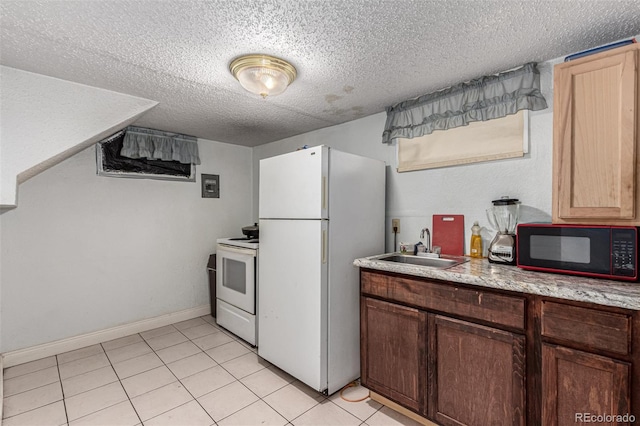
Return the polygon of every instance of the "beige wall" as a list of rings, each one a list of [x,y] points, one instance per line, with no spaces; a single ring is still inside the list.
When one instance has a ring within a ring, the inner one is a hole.
[[[250,148],[199,139],[201,165],[197,166],[197,183],[189,182],[101,177],[96,175],[95,148],[91,147],[47,170],[20,185],[20,206],[0,216],[1,347],[0,352],[15,350],[208,304],[209,297],[206,267],[209,254],[214,252],[216,238],[241,234],[240,228],[251,223],[251,175],[252,153]],[[220,199],[202,199],[200,184],[201,173],[221,175]]]
[[[491,201],[505,195],[521,199],[523,221],[551,221],[551,180],[553,104],[552,83],[552,69],[557,60],[539,64],[541,75],[541,88],[550,108],[529,113],[529,152],[525,157],[434,169],[401,173],[397,173],[396,146],[382,145],[381,138],[387,114],[382,113],[264,145],[254,148],[253,170],[254,176],[253,189],[254,221],[258,216],[259,160],[294,150],[305,145],[313,146],[323,144],[344,151],[383,160],[387,163],[386,208],[387,251],[393,251],[393,235],[391,231],[391,218],[401,219],[401,232],[398,236],[398,242],[418,242],[421,228],[432,227],[432,214],[463,214],[465,218],[465,245],[467,254],[473,221],[478,220],[481,226],[485,249],[495,233],[490,227],[484,211],[491,206]]]

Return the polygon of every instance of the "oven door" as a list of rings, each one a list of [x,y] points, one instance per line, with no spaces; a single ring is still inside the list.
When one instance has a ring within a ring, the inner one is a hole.
[[[217,298],[226,302],[251,314],[255,314],[255,276],[256,250],[219,244],[217,246],[217,263],[216,290]]]

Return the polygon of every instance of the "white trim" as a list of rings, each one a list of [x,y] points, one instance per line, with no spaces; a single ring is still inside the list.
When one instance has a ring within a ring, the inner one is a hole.
[[[13,351],[2,354],[5,368],[36,360],[119,338],[164,326],[206,315],[211,313],[211,306],[209,304],[159,316],[90,333],[59,340],[23,349]]]
[[[4,355],[0,354],[0,426],[1,426],[2,422],[3,414],[3,404],[4,399],[3,390],[3,379],[4,373],[3,356]]]

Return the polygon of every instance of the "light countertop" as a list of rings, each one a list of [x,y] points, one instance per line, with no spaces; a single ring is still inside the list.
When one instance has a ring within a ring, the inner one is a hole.
[[[629,309],[640,310],[640,283],[634,283],[556,274],[527,271],[514,266],[493,264],[484,259],[471,259],[467,262],[445,269],[439,269],[409,264],[379,261],[379,259],[392,254],[383,254],[354,260],[354,265],[359,267],[447,281],[451,282],[474,285],[516,292],[526,293]]]

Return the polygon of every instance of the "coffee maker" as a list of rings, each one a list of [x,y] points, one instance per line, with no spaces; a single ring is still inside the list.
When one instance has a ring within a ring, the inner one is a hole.
[[[493,207],[486,210],[487,218],[491,226],[498,232],[491,242],[488,249],[488,260],[493,263],[499,263],[512,265],[516,265],[516,228],[519,216],[519,200],[504,195],[501,199],[492,201]]]

